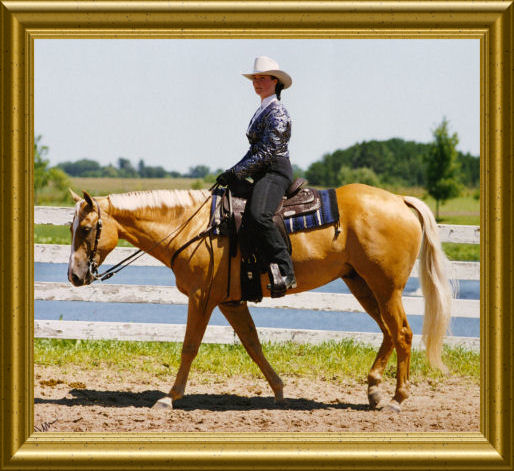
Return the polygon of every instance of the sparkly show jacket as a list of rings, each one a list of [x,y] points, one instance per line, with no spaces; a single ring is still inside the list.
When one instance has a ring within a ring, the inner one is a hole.
[[[279,173],[292,180],[292,168],[289,160],[288,143],[291,133],[291,119],[284,105],[278,101],[274,101],[264,109],[251,125],[246,133],[251,147],[243,158],[229,170],[233,172],[238,179],[243,179],[250,176],[255,180],[260,178],[267,172],[273,171]]]

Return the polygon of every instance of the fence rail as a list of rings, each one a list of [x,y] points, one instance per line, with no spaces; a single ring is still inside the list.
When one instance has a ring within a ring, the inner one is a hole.
[[[76,288],[67,283],[35,282],[35,300],[173,304],[187,304],[187,297],[179,292],[177,288],[168,286],[99,284]],[[35,337],[70,338],[104,338],[134,340],[156,340],[179,341],[183,339],[185,325],[120,323],[68,321],[35,321]],[[325,311],[363,312],[362,307],[352,295],[314,292],[305,292],[276,299],[264,298],[260,304],[248,304],[266,308],[279,308]],[[288,329],[272,329],[260,328],[259,334],[263,340],[288,340],[313,343],[333,339],[352,338],[374,344],[378,344],[382,334]],[[439,225],[441,241],[447,242],[480,244],[480,229],[476,226]],[[73,217],[73,208],[35,207],[35,224],[70,225]],[[70,253],[69,245],[35,244],[35,262],[48,263],[67,263]],[[460,280],[480,280],[480,264],[476,262],[451,262],[451,276]],[[452,306],[452,317],[480,318],[480,301],[455,299]],[[211,337],[217,343],[233,343],[235,338],[231,327],[209,326],[205,341],[209,342]],[[417,296],[404,296],[403,301],[407,315],[423,315],[424,298]],[[136,249],[117,246],[109,255],[104,264],[116,264]],[[479,340],[459,337],[448,337],[445,342],[452,345],[461,345],[474,350],[479,349]],[[147,254],[134,262],[135,266],[163,266],[160,262]],[[410,276],[417,277],[419,270],[417,262]],[[414,345],[419,345],[419,336],[415,336]]]
[[[185,334],[185,324],[144,323],[98,322],[74,321],[36,320],[34,337],[40,338],[99,340],[146,341],[182,342]],[[382,339],[382,334],[374,333],[292,329],[285,329],[257,327],[259,337],[262,342],[288,342],[316,344],[328,341],[338,341],[347,339],[372,345],[376,347],[380,346]],[[240,341],[231,327],[208,325],[202,342],[206,343],[229,344],[239,344]],[[476,352],[480,350],[480,342],[479,338],[461,337],[446,337],[445,344],[454,347],[461,347]],[[417,349],[421,348],[421,335],[414,335],[412,347]]]
[[[86,287],[73,287],[68,283],[46,282],[35,282],[35,299],[47,301],[72,301],[116,303],[183,304],[187,304],[188,298],[173,286],[133,285],[105,284],[93,284]],[[254,306],[263,308],[290,309],[318,311],[349,312],[362,313],[363,309],[354,296],[350,294],[311,292],[302,292],[275,299],[265,298],[258,304],[248,303],[250,307]],[[452,317],[480,318],[479,305],[475,300],[453,299],[452,312]],[[406,312],[411,315],[423,315],[424,309],[424,298],[417,296],[403,296],[403,302]]]

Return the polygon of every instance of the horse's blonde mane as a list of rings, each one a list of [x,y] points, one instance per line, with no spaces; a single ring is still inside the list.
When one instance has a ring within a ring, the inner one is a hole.
[[[208,190],[153,190],[151,191],[139,191],[120,194],[113,194],[109,195],[110,207],[119,213],[134,213],[141,215],[149,211],[156,210],[160,211],[164,210],[189,207],[202,203],[210,196]]]

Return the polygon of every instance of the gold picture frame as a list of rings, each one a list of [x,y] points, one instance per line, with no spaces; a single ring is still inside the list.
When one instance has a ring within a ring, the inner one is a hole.
[[[514,469],[513,408],[513,332],[512,327],[514,246],[512,217],[513,199],[513,41],[514,9],[511,1],[310,1],[262,0],[134,1],[0,0],[1,16],[1,245],[1,372],[0,469],[8,469],[316,469]],[[33,322],[34,291],[33,286],[33,60],[34,38],[118,38],[446,38],[477,38],[481,44],[481,259],[481,431],[477,433],[207,433],[123,433],[34,433]]]

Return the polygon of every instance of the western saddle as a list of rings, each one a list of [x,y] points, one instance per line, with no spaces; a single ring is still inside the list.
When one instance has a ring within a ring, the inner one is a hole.
[[[260,281],[260,274],[268,271],[270,278],[271,293],[272,297],[279,297],[286,293],[278,288],[280,281],[280,273],[277,267],[263,267],[255,250],[255,245],[252,241],[254,236],[245,229],[245,224],[243,219],[247,198],[240,196],[235,196],[228,187],[221,196],[221,201],[219,205],[219,214],[211,216],[210,225],[216,224],[213,219],[219,219],[219,234],[228,236],[230,240],[230,251],[229,263],[231,263],[231,258],[236,256],[238,245],[241,251],[241,279],[242,301],[260,302],[262,298],[262,291]],[[292,251],[290,239],[284,223],[284,218],[311,213],[322,207],[318,191],[311,188],[304,188],[306,180],[302,178],[296,178],[288,188],[273,218],[285,242],[290,255]]]

